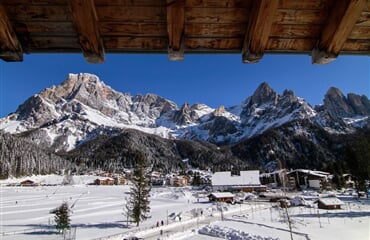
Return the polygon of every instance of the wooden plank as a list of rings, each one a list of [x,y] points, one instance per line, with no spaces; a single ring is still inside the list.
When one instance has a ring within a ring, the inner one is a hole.
[[[167,50],[168,42],[166,38],[157,38],[149,37],[151,38],[139,37],[103,37],[105,45],[106,51],[113,52],[120,52],[131,51],[136,52],[157,51],[161,51],[166,52]]]
[[[319,64],[325,64],[335,60],[352,30],[358,18],[363,10],[366,6],[368,0],[344,0],[338,2],[333,8],[327,22],[322,31],[321,36],[318,42],[316,47],[312,51],[312,62]]]
[[[14,24],[14,28],[18,35],[41,36],[72,36],[76,37],[77,35],[72,22],[17,22],[15,23]]]
[[[51,53],[58,52],[81,52],[80,45],[78,44],[77,37],[59,37],[39,36],[34,36],[36,37],[32,37],[32,41],[28,41],[25,46],[29,51],[30,52],[47,52]]]
[[[102,22],[98,25],[100,25],[100,32],[102,36],[132,36],[136,37],[145,36],[155,36],[160,37],[158,36],[167,37],[167,23],[129,23],[107,22]]]
[[[362,12],[360,16],[357,20],[356,22],[356,26],[370,26],[370,12]]]
[[[352,31],[348,37],[348,39],[361,39],[366,40],[370,39],[370,27],[364,26],[355,26]]]
[[[344,43],[341,53],[345,52],[361,54],[365,54],[369,55],[370,53],[370,41],[369,39],[365,40],[355,40],[349,39]]]
[[[242,63],[257,63],[262,57],[266,48],[267,44],[270,34],[275,15],[278,6],[279,0],[262,0],[258,1],[254,1],[246,33],[243,44],[242,57]]]
[[[55,5],[62,5],[67,6],[66,0],[9,0],[0,0],[0,4],[1,2],[4,6],[6,5],[10,5],[18,7],[20,5],[44,5],[48,6]]]
[[[0,3],[0,58],[1,58],[6,61],[22,61],[23,59],[23,54],[22,47],[13,28],[12,24],[9,19],[5,9],[4,8]]]
[[[247,23],[248,19],[248,10],[243,8],[189,8],[191,9],[186,8],[185,15],[185,22],[188,23]]]
[[[184,59],[184,47],[183,43],[184,35],[184,20],[185,16],[184,1],[180,0],[168,0],[167,11],[167,21],[168,43],[168,56],[169,60],[174,61],[180,61]]]
[[[311,39],[307,38],[301,39],[291,39],[273,38],[269,38],[267,45],[266,52],[280,52],[284,53],[284,52],[288,53],[291,52],[298,53],[307,52],[307,53],[311,51],[316,41],[316,39]]]
[[[302,10],[282,9],[278,9],[275,16],[275,23],[282,24],[312,24],[317,25],[324,24],[328,15],[328,11],[314,10]]]
[[[222,0],[224,1],[216,0],[185,0],[185,6],[188,7],[192,7],[215,8],[249,8],[251,3],[251,1],[241,0]]]
[[[222,51],[220,50],[231,52],[240,52],[240,51],[242,47],[242,39],[240,38],[185,38],[184,45],[185,45],[185,49],[191,51],[206,51],[210,52],[215,51]]]
[[[27,21],[70,21],[72,20],[69,9],[67,5],[60,6],[50,5],[51,6],[45,5],[39,5],[41,6],[36,5],[22,4],[24,5],[19,5],[11,7],[10,6],[6,8],[9,18],[22,22]]]
[[[292,24],[294,25],[286,24],[273,24],[271,31],[270,37],[291,38],[318,38],[320,33],[321,27],[323,26],[319,25],[302,25]]]
[[[95,0],[95,3],[96,7],[103,6],[118,6],[133,7],[137,6],[154,7],[166,7],[166,0]]]
[[[70,0],[69,2],[72,15],[78,35],[79,39],[79,43],[81,47],[83,54],[86,60],[90,63],[100,63],[104,62],[104,48],[103,43],[101,39],[98,27],[98,20],[95,9],[94,0]]]
[[[185,36],[188,37],[195,37],[193,38],[200,37],[225,37],[229,38],[236,37],[240,37],[244,36],[245,32],[245,25],[247,24],[239,23],[234,23],[218,24],[196,23],[198,24],[190,23],[189,24],[185,24]]]
[[[97,12],[99,21],[104,22],[134,22],[134,23],[141,22],[149,22],[154,23],[162,22],[166,23],[166,8],[160,7],[133,7],[111,6],[102,6],[97,8]]]
[[[281,9],[292,9],[299,10],[297,9],[304,10],[325,10],[330,9],[332,5],[335,1],[321,0],[280,0],[278,8]]]

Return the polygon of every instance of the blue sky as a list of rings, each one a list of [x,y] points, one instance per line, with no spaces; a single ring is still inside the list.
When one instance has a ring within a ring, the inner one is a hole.
[[[324,96],[331,85],[337,87],[345,94],[352,92],[370,97],[370,58],[366,56],[339,56],[337,60],[327,65],[312,65],[310,55],[265,55],[258,64],[242,64],[240,54],[220,55],[198,55],[186,54],[183,62],[169,62],[166,54],[106,54],[106,62],[102,64],[90,64],[86,62],[81,54],[25,54],[23,62],[10,63],[0,60],[0,118],[12,112],[29,97],[48,87],[62,83],[66,78],[68,73],[75,73],[86,72],[96,74],[108,85],[118,91],[134,95],[138,94],[153,93],[159,95],[175,102],[180,106],[185,102],[190,104],[199,103],[204,103],[212,107],[223,105],[227,107],[239,104],[253,93],[260,83],[267,82],[276,92],[281,93],[286,89],[293,90],[297,96],[304,98],[312,105],[321,104]]]

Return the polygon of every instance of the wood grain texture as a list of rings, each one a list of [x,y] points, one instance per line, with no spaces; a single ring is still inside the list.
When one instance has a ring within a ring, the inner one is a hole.
[[[337,3],[333,8],[330,15],[330,18],[328,18],[324,27],[321,33],[321,36],[316,46],[313,50],[312,55],[312,62],[321,64],[331,62],[338,55],[342,48],[345,42],[351,33],[355,25],[358,18],[361,14],[367,4],[367,0],[342,0]]]
[[[268,39],[269,38],[276,11],[278,6],[279,0],[261,0],[259,1],[255,1],[252,8],[250,17],[243,45],[242,60],[245,63],[255,63],[259,61],[262,57],[266,48]]]
[[[167,0],[167,21],[168,43],[168,56],[169,60],[174,61],[184,60],[184,47],[183,43],[184,33],[184,20],[185,16],[184,1],[182,0]]]
[[[101,62],[104,58],[104,52],[124,53],[129,52],[156,52],[165,53],[182,59],[186,53],[239,53],[243,55],[247,52],[257,59],[262,57],[264,53],[302,53],[314,55],[313,48],[324,60],[328,54],[333,61],[339,54],[356,54],[369,55],[370,27],[370,0],[224,0],[27,0],[0,0],[3,10],[0,29],[0,50],[2,59],[21,59],[24,53],[45,52],[82,52],[89,62]]]
[[[12,25],[4,8],[0,3],[0,58],[1,58],[6,61],[21,61],[23,60],[23,56],[22,47],[17,37]]]
[[[95,9],[94,0],[70,0],[69,2],[72,15],[78,35],[80,45],[84,56],[86,60],[90,63],[100,63],[104,62],[104,48],[103,43],[101,39],[100,34],[98,27],[98,22],[97,15]]]

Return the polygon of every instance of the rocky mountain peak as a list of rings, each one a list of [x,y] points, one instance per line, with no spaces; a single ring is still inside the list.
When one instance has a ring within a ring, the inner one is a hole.
[[[269,85],[268,83],[264,82],[261,84],[260,84],[253,94],[249,99],[249,105],[254,105],[252,104],[259,105],[269,102],[276,102],[278,95]]]
[[[222,105],[218,107],[213,113],[214,116],[221,116],[225,111],[225,107]]]
[[[193,111],[193,110],[188,103],[184,103],[181,108],[181,109],[175,112],[174,118],[174,122],[179,125],[187,125],[193,123],[196,119],[200,118],[199,117],[195,111]]]
[[[351,93],[350,92],[347,96],[347,98],[348,102],[353,109],[356,115],[364,115],[362,116],[370,115],[370,102],[368,98],[364,95],[362,95],[362,96]]]
[[[48,88],[30,98],[20,106],[16,112],[0,120],[1,128],[8,132],[17,133],[29,131],[33,139],[37,139],[56,150],[71,150],[80,142],[88,141],[91,135],[100,134],[96,130],[104,127],[122,129],[132,128],[167,138],[171,136],[180,139],[187,139],[210,142],[220,144],[233,144],[245,139],[265,133],[267,130],[279,127],[287,123],[307,121],[319,126],[328,131],[342,133],[354,126],[370,126],[370,103],[366,96],[360,96],[349,93],[347,99],[337,88],[330,88],[325,97],[324,104],[316,112],[304,99],[297,97],[292,90],[285,90],[282,95],[278,94],[266,83],[262,83],[250,97],[240,105],[227,108],[220,106],[216,109],[200,103],[192,106],[185,102],[180,108],[173,102],[154,94],[137,95],[133,96],[116,91],[106,85],[96,76],[92,74],[69,74],[67,78],[61,85]]]
[[[324,98],[324,103],[326,110],[329,114],[331,117],[336,118],[348,117],[354,115],[354,110],[352,109],[343,93],[337,88],[333,87],[331,87],[327,92]]]

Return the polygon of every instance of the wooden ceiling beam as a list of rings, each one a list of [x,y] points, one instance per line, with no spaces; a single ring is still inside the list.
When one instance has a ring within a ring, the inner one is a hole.
[[[262,57],[267,47],[269,37],[276,12],[278,7],[279,1],[277,0],[259,0],[257,1],[253,1],[252,7],[250,11],[250,17],[248,22],[248,26],[246,32],[243,43],[242,58],[243,63],[257,63]]]
[[[326,64],[336,59],[356,23],[357,19],[360,17],[361,13],[366,6],[368,0],[343,0],[335,2],[331,11],[321,33],[321,37],[312,51],[312,64]]]
[[[169,60],[174,61],[180,61],[184,59],[184,27],[185,11],[184,4],[185,6],[184,0],[167,0],[167,22],[168,44],[168,56]]]
[[[23,54],[22,47],[19,41],[11,23],[5,10],[5,9],[1,3],[0,4],[0,58],[4,60],[5,61],[23,61]]]
[[[98,19],[95,7],[94,0],[69,0],[69,5],[72,15],[73,20],[77,31],[80,45],[84,56],[86,60],[90,63],[103,63],[105,59],[105,52],[103,42],[99,32],[98,23]]]

